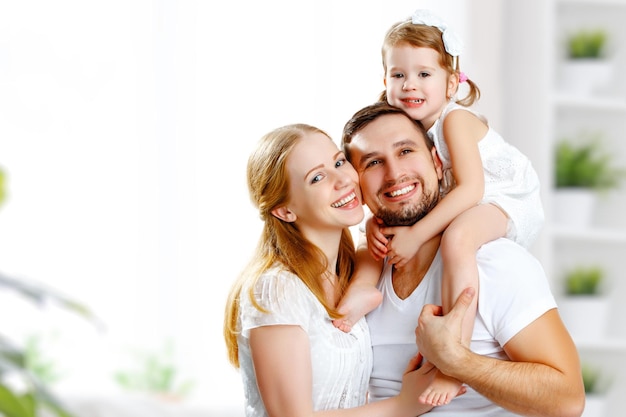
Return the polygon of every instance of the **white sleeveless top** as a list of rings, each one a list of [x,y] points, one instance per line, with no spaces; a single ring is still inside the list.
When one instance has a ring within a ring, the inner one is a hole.
[[[489,127],[488,133],[479,141],[479,150],[483,166],[485,185],[485,192],[481,203],[491,203],[501,208],[508,215],[510,219],[506,237],[528,248],[536,239],[544,222],[544,212],[540,197],[540,183],[537,175],[529,159],[515,147],[505,141],[496,131]],[[428,131],[428,135],[433,142],[441,159],[446,178],[453,178],[450,174],[452,169],[449,150],[443,136],[443,121],[450,112],[458,110],[469,111],[487,123],[485,118],[471,109],[450,101],[440,117]],[[448,184],[448,189],[443,191],[449,191],[451,184]]]

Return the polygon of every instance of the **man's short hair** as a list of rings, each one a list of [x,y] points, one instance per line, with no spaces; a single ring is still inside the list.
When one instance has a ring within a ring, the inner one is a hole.
[[[426,130],[420,121],[412,119],[410,115],[401,109],[390,105],[386,102],[381,101],[365,107],[356,112],[348,122],[344,126],[341,143],[341,147],[348,159],[351,160],[349,146],[354,136],[365,127],[380,117],[386,115],[392,115],[397,114],[405,117],[412,122],[415,127],[421,134],[430,151],[434,145],[432,141],[428,138]]]

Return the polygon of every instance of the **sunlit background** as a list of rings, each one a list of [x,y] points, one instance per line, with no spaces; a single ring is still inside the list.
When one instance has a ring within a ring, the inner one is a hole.
[[[169,387],[180,403],[224,417],[227,412],[242,412],[243,396],[239,374],[228,363],[221,332],[226,293],[256,244],[260,225],[245,188],[245,162],[254,142],[267,131],[287,123],[304,122],[323,128],[338,140],[344,123],[356,110],[374,101],[383,88],[380,45],[389,25],[408,16],[417,8],[430,8],[447,20],[466,41],[460,67],[480,86],[483,96],[478,107],[507,138],[531,157],[543,182],[546,211],[551,214],[552,156],[550,142],[558,129],[551,93],[557,68],[560,27],[552,23],[564,1],[533,0],[517,6],[494,0],[398,1],[147,1],[26,0],[0,3],[0,168],[5,174],[7,198],[0,210],[0,274],[44,284],[86,305],[102,322],[102,328],[53,304],[39,308],[13,292],[0,287],[0,330],[18,343],[36,342],[39,357],[52,368],[51,387],[63,398],[104,402],[133,393],[131,379],[143,375],[142,361],[154,355],[175,365],[176,378]],[[598,223],[613,230],[616,248],[607,253],[626,253],[626,222],[619,216],[626,203],[611,196]],[[604,122],[614,139],[623,139],[626,94],[623,81],[615,81],[609,113],[618,115],[619,122]],[[550,219],[534,250],[556,283],[555,240]],[[623,29],[611,40],[619,66],[624,69]],[[626,344],[618,341],[610,349],[619,369],[624,369]],[[616,22],[626,15],[625,1],[597,1],[617,13]],[[623,145],[613,151],[623,164],[626,152]],[[615,335],[623,341],[626,330]],[[617,261],[608,261],[615,272]]]

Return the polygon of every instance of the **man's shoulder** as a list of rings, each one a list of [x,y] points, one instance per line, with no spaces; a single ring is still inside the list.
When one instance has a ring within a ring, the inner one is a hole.
[[[539,270],[543,272],[543,269],[537,258],[525,248],[509,239],[504,238],[500,238],[484,244],[479,249],[477,253],[477,263],[481,266],[488,266],[491,268],[504,269],[510,272],[534,270]]]
[[[511,240],[503,237],[491,241],[484,244],[479,248],[479,252],[500,252],[506,254],[521,256],[525,256],[534,257],[527,249]]]

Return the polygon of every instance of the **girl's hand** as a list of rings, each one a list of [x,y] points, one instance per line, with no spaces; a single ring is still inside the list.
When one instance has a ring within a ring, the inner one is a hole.
[[[389,240],[387,247],[387,251],[388,261],[398,267],[403,267],[416,255],[422,243],[417,233],[417,224],[409,227],[405,226],[379,228],[381,234],[386,235],[393,235],[393,239]]]
[[[381,227],[382,221],[373,215],[366,221],[366,236],[368,251],[375,260],[379,261],[387,255],[387,245],[389,241],[381,231]]]

